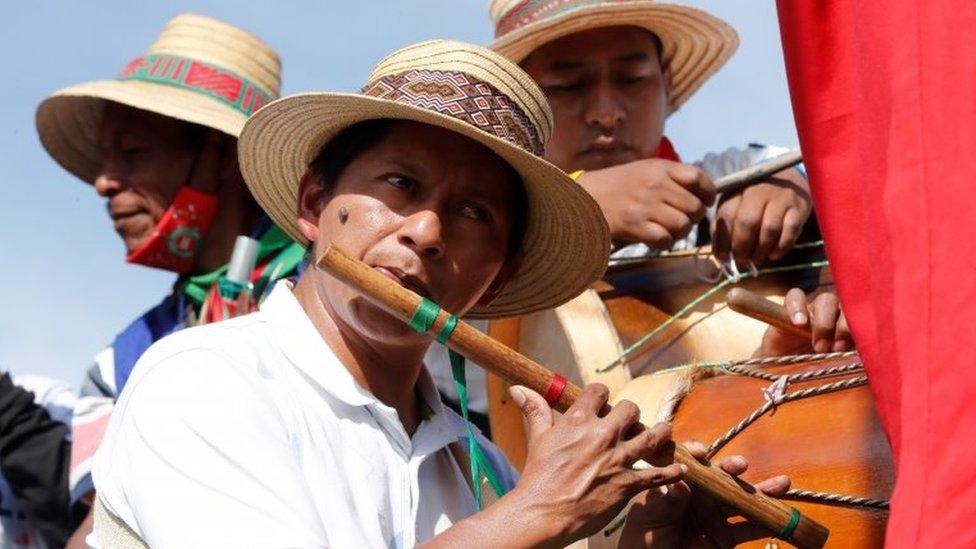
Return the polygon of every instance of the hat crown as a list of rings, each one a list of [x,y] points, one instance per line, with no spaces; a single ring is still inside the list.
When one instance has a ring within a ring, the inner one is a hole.
[[[189,59],[226,71],[255,85],[268,94],[268,101],[280,96],[281,61],[273,49],[254,35],[242,29],[209,17],[188,13],[175,16],[166,24],[158,38],[149,47],[146,56],[172,56]]]
[[[550,106],[541,89],[521,68],[502,56],[485,48],[451,40],[433,40],[406,47],[382,59],[368,77],[362,92],[367,95],[417,106],[457,118],[541,156],[552,132],[553,118]]]
[[[491,0],[489,7],[489,15],[495,27],[495,38],[501,37],[528,24],[551,18],[575,9],[626,2],[631,2],[635,0]]]

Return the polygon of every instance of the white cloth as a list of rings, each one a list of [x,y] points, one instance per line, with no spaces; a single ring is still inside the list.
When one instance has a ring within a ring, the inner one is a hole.
[[[5,479],[0,475],[0,542],[5,549],[43,549],[47,546],[20,508],[11,488]],[[14,374],[11,378],[13,384],[33,393],[35,403],[44,407],[53,420],[70,425],[72,410],[77,399],[76,392],[65,382],[41,376],[26,374]]]
[[[117,404],[103,443],[96,456],[93,474],[99,500],[152,547],[407,547],[428,539],[474,512],[475,504],[468,483],[446,447],[466,434],[462,419],[443,406],[427,373],[422,374],[418,390],[432,413],[409,438],[395,412],[357,384],[315,329],[286,284],[279,283],[256,314],[179,332],[156,343],[141,357]],[[499,450],[477,434],[505,485],[514,486],[515,473]]]

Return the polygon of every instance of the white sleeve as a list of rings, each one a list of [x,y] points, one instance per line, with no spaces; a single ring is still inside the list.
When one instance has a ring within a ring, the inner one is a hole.
[[[723,176],[749,167],[790,151],[785,147],[761,145],[749,145],[743,149],[731,147],[720,153],[708,153],[700,161],[695,164],[704,170],[713,180]]]
[[[195,349],[160,357],[158,353],[146,353],[150,363],[139,363],[137,379],[131,379],[117,405],[104,442],[97,455],[94,472],[97,495],[108,510],[124,521],[152,547],[327,547],[326,534],[304,483],[281,412],[271,395],[267,379],[262,379],[253,366],[232,363],[227,357],[213,350]]]

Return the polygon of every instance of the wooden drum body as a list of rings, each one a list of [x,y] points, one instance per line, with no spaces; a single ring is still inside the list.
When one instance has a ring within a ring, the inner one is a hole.
[[[792,506],[830,528],[828,547],[883,547],[887,507],[878,501],[851,505],[854,498],[866,500],[888,500],[894,484],[894,469],[889,444],[881,427],[868,386],[857,381],[864,376],[863,369],[851,369],[832,375],[814,375],[810,380],[796,380],[789,382],[781,393],[798,395],[805,391],[818,394],[781,402],[763,413],[753,422],[742,428],[714,453],[715,457],[737,454],[747,457],[751,466],[743,478],[752,483],[777,475],[789,474],[793,490],[822,493],[814,497],[790,496]],[[627,399],[639,404],[645,423],[672,420],[675,441],[694,439],[711,445],[763,406],[768,399],[763,393],[776,394],[773,380],[745,375],[686,367],[634,379],[618,393],[616,400]],[[831,367],[850,368],[859,362],[854,358],[776,366],[748,366],[742,368],[776,376],[823,372]],[[765,547],[766,540],[745,545],[751,547]],[[847,384],[853,386],[829,390]]]

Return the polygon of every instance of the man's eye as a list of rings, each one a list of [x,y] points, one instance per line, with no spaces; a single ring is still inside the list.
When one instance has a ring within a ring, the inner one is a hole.
[[[648,77],[645,75],[629,75],[621,78],[621,81],[625,84],[636,84],[644,82],[648,80]]]
[[[583,85],[582,81],[573,81],[571,82],[566,82],[546,85],[544,88],[546,92],[557,92],[555,93],[564,92],[562,93],[577,91],[582,89]]]
[[[460,211],[461,215],[470,219],[482,221],[489,219],[489,215],[486,209],[478,205],[469,203],[461,206]]]
[[[388,183],[397,188],[404,189],[411,189],[413,186],[413,182],[408,178],[402,176],[396,175],[388,175],[384,177]]]
[[[148,152],[149,148],[141,147],[131,146],[129,147],[123,147],[120,151],[124,157],[129,158],[134,158],[139,157],[144,154]]]

